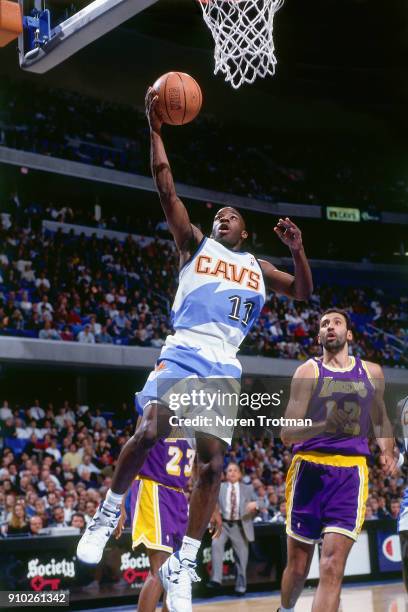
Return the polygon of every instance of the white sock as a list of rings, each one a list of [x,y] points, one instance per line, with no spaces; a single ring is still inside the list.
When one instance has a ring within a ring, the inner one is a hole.
[[[195,562],[196,560],[197,554],[201,545],[201,541],[186,536],[183,537],[182,545],[180,551],[180,555],[181,559],[186,558],[191,561]]]
[[[280,612],[293,612],[295,611],[294,607],[288,608],[286,608],[281,605],[279,609]]]
[[[103,503],[104,508],[108,510],[117,512],[121,505],[124,495],[122,494],[117,494],[113,493],[111,489],[109,489],[106,495],[105,499]]]

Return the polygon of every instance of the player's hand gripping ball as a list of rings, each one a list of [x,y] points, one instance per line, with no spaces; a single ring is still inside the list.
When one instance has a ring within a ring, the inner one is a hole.
[[[172,125],[182,125],[193,121],[200,111],[202,104],[202,94],[201,89],[197,82],[190,75],[180,72],[170,72],[163,75],[154,83],[153,88],[158,97],[156,105],[156,110],[164,123]]]

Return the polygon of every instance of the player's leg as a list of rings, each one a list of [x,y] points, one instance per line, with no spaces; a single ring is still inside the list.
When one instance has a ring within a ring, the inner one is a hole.
[[[206,530],[218,499],[223,469],[224,456],[227,444],[218,438],[207,436],[201,436],[197,438],[197,478],[194,484],[190,499],[190,505],[189,520],[187,528],[186,536],[195,540],[201,543],[203,537]]]
[[[171,612],[188,612],[192,611],[191,594],[191,583],[200,580],[195,571],[197,554],[204,534],[207,528],[218,498],[223,468],[223,463],[226,445],[221,439],[203,435],[197,438],[197,478],[190,498],[189,519],[186,535],[183,539],[181,549],[171,556],[168,560],[160,569],[159,575],[167,592],[167,602]]]
[[[167,437],[171,429],[169,422],[169,416],[171,413],[168,408],[156,402],[152,402],[146,406],[141,421],[134,434],[128,441],[120,452],[112,479],[111,490],[115,495],[124,495],[140,470],[146,459],[149,452],[157,442],[159,437]]]
[[[313,601],[312,612],[337,612],[340,604],[340,595],[345,566],[349,554],[355,540],[338,533],[326,533],[324,537],[320,562],[320,577],[318,587]]]
[[[158,571],[162,564],[167,560],[170,555],[171,554],[164,551],[149,549],[147,549],[150,566],[150,571],[141,591],[138,600],[138,612],[155,612],[158,603],[163,592],[163,587],[158,575]],[[164,612],[169,612],[164,599],[162,611]]]
[[[149,452],[157,441],[160,435],[166,436],[170,432],[169,419],[169,410],[155,401],[146,406],[141,421],[132,437],[121,450],[112,481],[111,489],[107,493],[106,497],[89,523],[77,547],[77,554],[80,560],[87,563],[96,564],[101,560],[104,548],[119,521],[121,504],[123,496],[140,470]]]
[[[315,545],[299,541],[292,537],[288,536],[287,541],[287,564],[282,577],[281,588],[281,610],[293,610],[296,603],[301,594],[310,569],[310,567],[313,556]]]

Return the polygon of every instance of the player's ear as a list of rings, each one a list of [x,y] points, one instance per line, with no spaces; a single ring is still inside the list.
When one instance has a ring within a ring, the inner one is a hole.
[[[320,346],[321,344],[320,333],[319,335],[318,333],[317,338],[317,342]]]
[[[352,342],[353,340],[353,332],[350,330],[348,330],[347,333],[347,340],[348,342]]]
[[[248,237],[248,232],[245,230],[244,229],[241,233],[241,238],[242,240],[246,240]]]

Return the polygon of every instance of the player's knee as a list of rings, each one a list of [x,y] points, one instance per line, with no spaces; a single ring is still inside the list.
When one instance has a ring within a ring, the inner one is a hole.
[[[342,582],[343,575],[343,563],[339,558],[334,555],[328,556],[323,556],[320,561],[320,576],[334,585]]]
[[[306,564],[296,559],[288,562],[288,570],[291,576],[297,583],[301,583],[305,581],[307,577],[308,573],[308,568]]]

